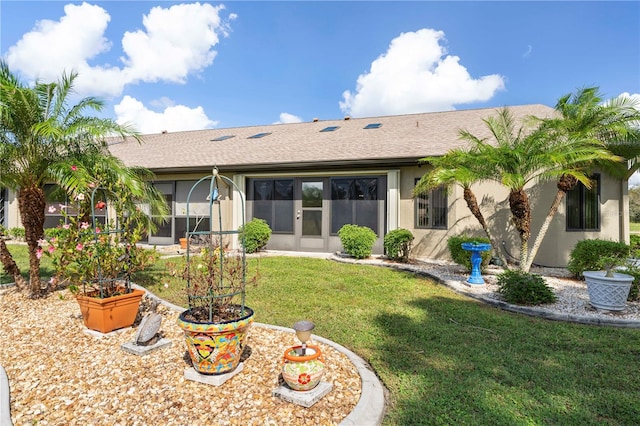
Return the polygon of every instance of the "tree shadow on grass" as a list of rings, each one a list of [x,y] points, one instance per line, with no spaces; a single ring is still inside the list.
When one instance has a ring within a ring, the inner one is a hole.
[[[634,397],[640,390],[640,349],[637,344],[638,330],[607,328],[555,322],[507,313],[471,300],[441,297],[415,299],[407,303],[406,313],[397,310],[380,313],[375,319],[381,337],[379,346],[372,357],[372,363],[382,363],[391,376],[382,378],[391,390],[394,408],[384,422],[396,424],[581,424],[635,424],[640,417],[640,409]]]

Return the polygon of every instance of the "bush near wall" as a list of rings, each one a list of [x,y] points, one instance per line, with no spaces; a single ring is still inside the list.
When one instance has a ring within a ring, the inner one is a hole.
[[[602,269],[601,259],[604,257],[620,257],[629,256],[630,252],[630,246],[622,242],[617,242],[608,240],[596,239],[587,239],[578,242],[571,251],[567,268],[576,278],[582,278],[583,271],[593,271]]]
[[[9,235],[14,239],[18,241],[24,241],[25,235],[25,229],[22,227],[15,227],[9,229]]]
[[[463,266],[470,272],[472,268],[471,261],[471,252],[464,250],[461,246],[462,243],[472,242],[481,243],[486,243],[490,244],[490,240],[485,237],[475,237],[464,235],[454,236],[449,238],[447,242],[448,247],[452,260],[456,263]],[[492,250],[481,252],[482,259],[481,270],[484,270],[487,266],[492,257]]]
[[[267,244],[270,238],[272,231],[268,224],[264,219],[255,218],[239,228],[240,233],[239,237],[241,242],[244,235],[244,246],[246,253],[255,253],[263,249]]]
[[[374,231],[367,227],[350,224],[346,224],[338,231],[338,235],[341,241],[344,251],[357,259],[363,259],[370,256],[377,237]]]
[[[631,234],[630,237],[630,243],[631,253],[633,257],[640,257],[640,235],[638,234]]]
[[[409,230],[402,228],[398,228],[387,233],[384,238],[384,250],[385,254],[389,259],[402,262],[408,262],[414,236]]]

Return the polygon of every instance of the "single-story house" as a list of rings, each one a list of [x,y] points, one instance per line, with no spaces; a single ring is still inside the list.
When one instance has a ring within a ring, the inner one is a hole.
[[[339,120],[314,120],[310,122],[173,132],[144,135],[142,145],[131,139],[111,144],[110,151],[130,166],[143,166],[157,173],[154,184],[164,193],[171,207],[171,220],[148,237],[149,244],[175,244],[186,231],[186,197],[193,184],[216,168],[236,184],[221,193],[232,227],[256,217],[266,219],[273,232],[267,248],[274,250],[332,252],[342,249],[337,231],[345,224],[365,225],[379,235],[373,253],[383,253],[383,235],[396,228],[406,228],[414,234],[413,256],[432,258],[448,257],[447,241],[450,236],[465,234],[482,236],[481,228],[466,206],[460,187],[435,190],[424,196],[412,197],[413,186],[430,166],[418,164],[421,157],[442,155],[453,148],[466,146],[457,133],[463,128],[480,137],[490,136],[483,120],[496,113],[494,108],[364,118],[346,118]],[[581,185],[569,194],[553,221],[535,261],[539,265],[564,266],[575,243],[586,238],[601,238],[628,242],[629,225],[627,183],[604,174],[596,174],[596,184],[590,191]],[[518,257],[519,241],[510,220],[506,190],[497,184],[483,183],[473,187],[490,225],[509,256]],[[529,192],[534,209],[532,232],[535,237],[556,192],[555,182],[533,186]],[[532,115],[543,117],[553,114],[553,109],[542,104],[509,107],[517,120]],[[16,201],[6,190],[3,194],[4,218],[0,217],[8,227],[19,226]],[[200,192],[201,203],[190,203],[191,225],[207,226],[208,219],[198,215],[207,195],[204,186]],[[46,222],[53,226],[60,218],[50,214]]]

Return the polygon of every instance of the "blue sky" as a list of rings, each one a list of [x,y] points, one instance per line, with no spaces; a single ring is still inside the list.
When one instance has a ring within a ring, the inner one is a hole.
[[[640,96],[640,2],[427,2],[343,2],[245,1],[188,3],[161,1],[42,2],[1,0],[0,5],[0,54],[25,82],[55,80],[63,70],[77,69],[80,73],[76,87],[80,96],[98,96],[106,101],[105,116],[132,123],[144,133],[265,124],[363,116],[372,116],[537,103],[553,106],[559,97],[583,86],[598,85],[607,98],[625,93]]]

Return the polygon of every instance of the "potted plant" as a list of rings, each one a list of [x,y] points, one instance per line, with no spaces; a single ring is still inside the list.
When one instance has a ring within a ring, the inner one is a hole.
[[[616,256],[604,256],[599,261],[599,265],[603,270],[582,272],[586,282],[591,306],[601,309],[618,311],[625,309],[628,296],[634,280],[634,276],[616,271],[616,269],[627,264],[628,261],[627,256],[618,255]]]
[[[219,189],[222,184],[237,188],[232,180],[218,174],[215,168],[213,174],[203,178],[194,184],[187,198],[187,223],[189,223],[190,203],[198,203],[191,198],[195,188],[201,184],[209,183],[208,197],[199,204],[207,203],[209,208],[209,230],[187,231],[187,244],[190,245],[192,235],[207,234],[208,245],[202,249],[200,255],[192,254],[189,247],[186,252],[184,267],[172,269],[171,273],[186,280],[188,307],[178,318],[178,325],[184,332],[186,345],[195,371],[201,374],[221,374],[233,372],[239,364],[248,331],[253,322],[254,314],[253,310],[245,305],[245,287],[248,281],[255,282],[256,277],[248,279],[244,244],[239,245],[242,249],[234,253],[229,253],[223,249],[228,245],[228,238],[240,236],[240,231],[228,229],[222,216],[221,202],[219,198]],[[242,216],[244,219],[244,203],[241,198]],[[213,222],[214,207],[217,225]]]
[[[144,291],[131,288],[131,275],[154,263],[156,259],[154,251],[144,249],[136,245],[143,231],[145,221],[140,220],[139,213],[117,214],[116,221],[110,221],[107,213],[106,192],[103,188],[95,188],[91,195],[91,218],[86,213],[87,209],[83,207],[85,198],[81,193],[76,197],[77,205],[73,210],[70,206],[59,205],[65,221],[55,230],[53,237],[48,241],[46,253],[51,256],[55,271],[52,284],[66,283],[75,295],[79,304],[85,326],[90,329],[105,333],[132,325],[136,318]],[[52,206],[48,211],[53,212],[57,208]],[[97,216],[96,212],[102,212],[103,216]],[[40,256],[45,249],[39,249]]]

